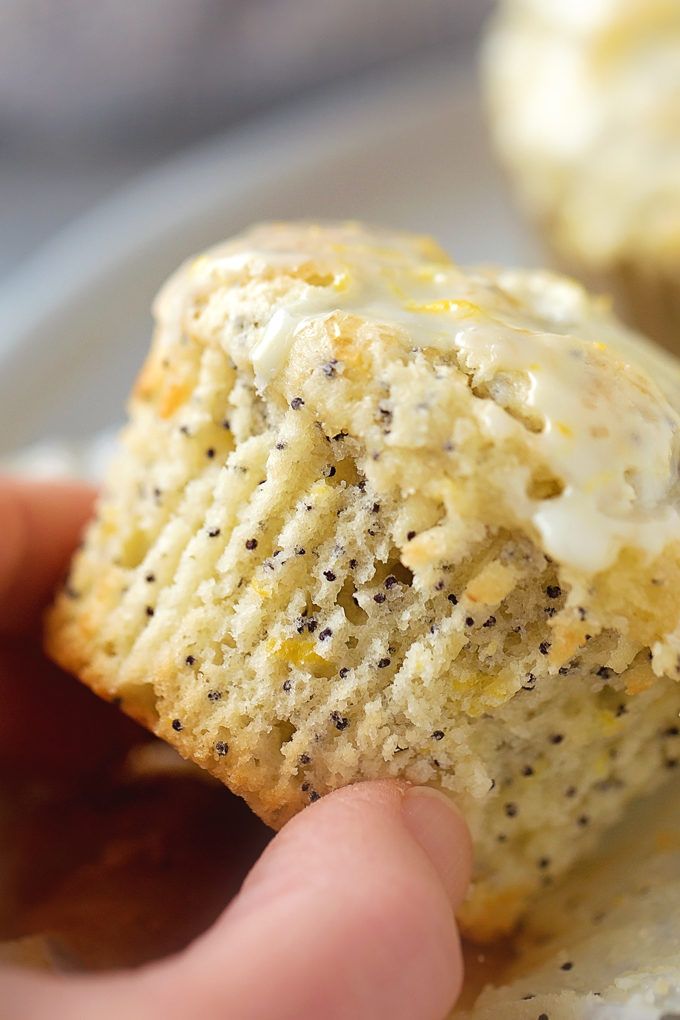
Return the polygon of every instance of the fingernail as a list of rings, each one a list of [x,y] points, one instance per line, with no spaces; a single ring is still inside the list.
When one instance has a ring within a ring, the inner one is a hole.
[[[455,908],[462,902],[470,878],[471,860],[471,845],[469,833],[464,819],[451,798],[439,791],[426,787],[410,787],[405,792],[402,802],[402,814],[406,827],[428,857]]]

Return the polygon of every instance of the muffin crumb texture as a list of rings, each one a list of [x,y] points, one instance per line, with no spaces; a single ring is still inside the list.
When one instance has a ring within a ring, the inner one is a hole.
[[[680,760],[679,528],[677,506],[678,414],[652,381],[615,351],[630,335],[576,284],[552,274],[460,269],[429,239],[348,225],[276,224],[260,227],[188,263],[166,284],[156,304],[157,329],[149,358],[136,384],[120,452],[66,586],[47,620],[47,648],[59,663],[229,785],[274,827],[336,787],[361,779],[395,776],[441,788],[453,796],[466,814],[476,845],[475,879],[460,920],[471,936],[487,941],[512,928],[531,898],[587,853],[633,797],[670,777]]]

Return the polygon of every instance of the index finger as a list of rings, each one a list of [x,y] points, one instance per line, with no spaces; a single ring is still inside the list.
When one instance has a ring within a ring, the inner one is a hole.
[[[50,774],[81,773],[110,759],[112,755],[139,738],[139,729],[45,659],[38,639],[34,636],[40,625],[42,613],[66,571],[68,562],[91,511],[95,494],[93,488],[80,483],[52,483],[0,478],[0,695],[0,770],[18,775],[41,774],[50,769]]]
[[[9,478],[0,478],[0,633],[7,634],[25,633],[38,625],[41,614],[67,567],[68,562],[92,509],[95,493],[93,488],[83,483],[32,482]]]

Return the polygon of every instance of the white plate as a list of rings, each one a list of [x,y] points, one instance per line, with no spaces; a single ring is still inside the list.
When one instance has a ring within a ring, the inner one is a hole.
[[[79,440],[121,419],[124,398],[147,349],[150,326],[149,305],[160,282],[183,258],[259,219],[295,217],[348,217],[434,232],[462,262],[487,261],[522,264],[541,260],[505,195],[488,149],[471,69],[430,62],[376,77],[368,89],[365,82],[289,108],[204,144],[151,172],[62,233],[0,287],[0,453],[55,435]]]

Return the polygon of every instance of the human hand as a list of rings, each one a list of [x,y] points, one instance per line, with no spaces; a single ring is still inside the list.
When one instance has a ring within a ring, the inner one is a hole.
[[[465,824],[448,800],[437,792],[394,782],[368,782],[341,790],[309,806],[275,837],[250,872],[241,890],[214,925],[184,951],[140,969],[99,976],[47,976],[7,968],[0,971],[0,1017],[4,1020],[93,1020],[120,1019],[207,1020],[362,1020],[442,1020],[457,997],[462,979],[462,961],[453,911],[464,895],[470,872],[470,844]],[[134,729],[120,716],[46,662],[40,649],[39,621],[91,508],[92,492],[82,487],[19,483],[0,480],[0,770],[55,770],[67,776],[96,767],[136,739]]]

